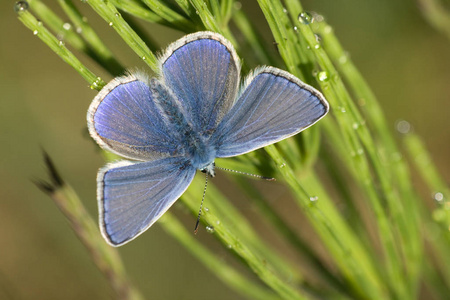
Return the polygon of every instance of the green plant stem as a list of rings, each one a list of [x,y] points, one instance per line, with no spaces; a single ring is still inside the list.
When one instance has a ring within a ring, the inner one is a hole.
[[[244,53],[251,53],[251,55],[245,59],[251,60],[252,63],[257,64],[264,64],[275,65],[275,62],[269,54],[264,44],[263,46],[262,38],[256,31],[253,24],[249,21],[247,17],[242,10],[237,10],[233,12],[232,20],[234,24],[238,27],[240,32],[245,38],[244,42],[248,44],[251,51],[241,51]]]
[[[78,72],[90,85],[90,89],[100,90],[106,83],[98,77],[80,62],[75,56],[75,55],[66,48],[63,42],[59,41],[56,37],[51,34],[49,30],[44,27],[41,21],[38,21],[29,11],[23,10],[18,12],[19,20],[28,28],[32,31],[34,35],[38,37],[58,55],[62,59]]]
[[[222,0],[220,4],[220,12],[222,16],[221,25],[221,27],[227,27],[229,21],[232,16],[233,11],[233,7],[235,3],[234,0]]]
[[[385,291],[371,262],[364,250],[352,233],[340,215],[335,210],[329,197],[319,183],[319,179],[313,179],[310,177],[304,177],[305,184],[312,190],[314,190],[314,197],[304,190],[291,168],[289,167],[273,145],[264,148],[280,167],[279,170],[291,190],[298,204],[307,216],[319,235],[321,236],[327,247],[347,279],[358,294],[365,299],[365,292],[373,296],[382,298],[385,297]],[[316,203],[316,197],[321,200]]]
[[[263,257],[272,265],[274,270],[288,282],[292,284],[299,285],[303,283],[303,275],[299,269],[294,267],[287,261],[278,255],[275,250],[262,241],[255,231],[252,228],[246,219],[215,187],[210,184],[209,183],[207,193],[208,193],[208,197],[215,200],[208,202],[209,208],[208,213],[214,213],[221,222],[225,222],[229,225],[228,229],[230,232],[235,228],[235,224],[239,224],[239,231],[235,233],[238,239],[240,239],[246,242],[249,248],[261,257]],[[197,180],[194,186],[197,186],[200,190],[203,184],[202,180]],[[193,202],[194,205],[190,206],[193,210],[192,211],[195,215],[198,203],[198,200],[197,203]],[[215,228],[215,224],[209,224]],[[231,220],[233,223],[229,224]]]
[[[281,298],[271,291],[260,286],[247,279],[220,258],[215,255],[205,247],[193,236],[192,232],[187,231],[177,219],[168,212],[157,222],[164,230],[176,239],[194,256],[201,262],[203,263],[206,268],[210,269],[211,273],[218,277],[232,288],[246,296],[250,299],[269,300],[276,300]]]
[[[231,32],[228,27],[221,28],[214,15],[210,12],[208,7],[205,1],[201,0],[190,0],[192,5],[195,9],[199,16],[206,30],[217,32],[225,36],[233,45],[237,45],[237,43]]]
[[[427,21],[435,28],[443,33],[450,39],[450,11],[444,5],[442,0],[417,0],[420,6],[422,13]]]
[[[434,198],[436,193],[441,193],[443,199],[436,201],[442,203],[443,206],[447,206],[448,213],[450,218],[450,189],[443,178],[442,178],[433,162],[431,157],[422,141],[415,133],[409,132],[403,136],[403,142],[418,172],[427,185],[429,189],[433,194]],[[450,222],[447,223],[450,227]]]
[[[298,67],[300,64],[301,58],[296,51],[291,50],[296,48],[293,45],[297,39],[293,31],[293,27],[286,26],[289,22],[287,15],[283,12],[283,8],[280,3],[276,3],[275,1],[265,0],[258,0],[259,5],[266,18],[276,42],[280,54],[288,70],[295,75],[302,79],[305,77],[300,71]]]
[[[249,244],[249,240],[241,238],[242,231],[245,227],[241,228],[241,224],[229,224],[234,221],[235,216],[230,217],[228,212],[223,212],[223,217],[218,217],[220,209],[213,206],[218,203],[223,205],[223,200],[213,203],[209,203],[207,207],[202,209],[202,220],[214,227],[215,234],[221,241],[225,245],[246,263],[250,268],[266,285],[270,287],[283,299],[307,299],[300,291],[292,287],[287,280],[279,277],[275,271],[278,266],[269,265],[269,262],[258,256]],[[192,193],[192,190],[200,191],[203,185],[198,180],[194,180],[190,188],[185,193],[182,198],[184,204],[195,214],[198,210],[199,204],[198,193]],[[218,195],[213,188],[208,188],[208,195],[213,197]]]
[[[58,0],[58,2],[75,27],[77,32],[86,42],[89,46],[89,50],[95,53],[91,57],[95,60],[112,75],[117,76],[123,74],[124,68],[117,60],[112,53],[104,44],[89,24],[86,18],[84,18],[80,12],[75,6],[71,0]]]
[[[268,221],[287,241],[294,246],[297,251],[305,260],[308,265],[312,267],[325,282],[343,294],[347,294],[347,291],[343,284],[339,274],[333,274],[329,268],[323,263],[308,243],[299,238],[295,232],[287,225],[283,217],[279,215],[273,207],[268,204],[268,200],[247,180],[243,180],[233,174],[229,176],[235,183],[241,187],[241,188],[258,207],[262,215],[264,220]]]
[[[198,28],[190,21],[167,6],[162,1],[158,0],[142,0],[149,8],[163,19],[169,24],[182,31],[188,33],[193,31]]]
[[[141,3],[134,0],[112,0],[112,5],[123,11],[148,22],[160,24],[170,26],[166,21],[157,14],[144,7]]]
[[[88,250],[94,262],[108,281],[116,293],[119,299],[136,300],[144,299],[138,290],[135,289],[129,281],[121,259],[116,249],[111,247],[105,243],[99,232],[98,227],[91,217],[86,211],[82,203],[73,189],[69,185],[65,184],[50,194],[50,196],[61,211],[66,217],[78,237]]]
[[[100,0],[89,0],[89,5],[110,25],[135,52],[156,74],[159,69],[159,64],[157,58],[144,42],[135,32],[122,17],[115,7],[111,2],[104,2]]]
[[[379,169],[385,169],[384,174],[390,174],[390,180],[396,185],[399,196],[397,202],[403,202],[402,206],[391,210],[402,215],[404,219],[400,223],[402,234],[403,244],[406,245],[403,249],[408,260],[416,263],[410,263],[405,267],[408,269],[407,273],[410,277],[411,291],[414,291],[419,279],[421,266],[420,259],[423,253],[420,232],[418,225],[420,221],[418,204],[420,201],[415,192],[411,183],[410,172],[408,167],[405,161],[402,157],[390,131],[383,113],[373,93],[350,59],[348,55],[342,48],[329,25],[322,21],[311,24],[313,29],[321,36],[323,46],[346,81],[349,85],[352,91],[361,104],[361,108],[368,122],[357,125],[357,129],[366,124],[374,130],[374,136],[378,139],[377,143],[370,143],[368,147],[376,148],[379,154],[378,162]]]
[[[28,3],[31,9],[36,15],[38,19],[46,21],[46,25],[54,32],[59,36],[61,40],[69,41],[71,46],[77,50],[81,52],[88,53],[88,47],[81,37],[74,32],[72,26],[67,27],[63,21],[52,11],[48,8],[45,4],[38,0],[29,0]]]
[[[190,5],[189,0],[174,0],[184,13],[192,20],[194,20],[198,18],[197,14],[196,13],[194,8]]]
[[[329,58],[316,39],[309,26],[299,23],[299,28],[301,33],[307,41],[310,48],[315,55],[316,61],[321,70],[325,70],[330,79],[328,83],[321,83],[326,98],[330,101],[331,105],[342,111],[342,114],[335,114],[342,131],[345,135],[345,140],[348,140],[349,153],[362,153],[354,159],[357,169],[365,173],[368,180],[372,181],[371,170],[368,159],[381,185],[390,213],[391,221],[389,221],[380,202],[376,191],[366,182],[365,187],[377,217],[377,223],[379,227],[379,233],[385,253],[388,274],[391,278],[388,282],[397,298],[410,298],[415,292],[417,272],[403,274],[400,255],[397,249],[401,249],[404,255],[416,257],[420,252],[420,240],[413,233],[413,238],[409,238],[414,221],[409,219],[403,212],[403,203],[399,201],[397,192],[394,188],[390,179],[392,175],[384,168],[371,136],[366,126],[360,126],[363,122],[360,115]],[[390,222],[399,229],[400,233],[395,238]],[[409,251],[410,246],[419,251]],[[398,237],[402,243],[395,242]],[[397,284],[405,280],[405,284]],[[412,270],[418,270],[418,266]],[[357,130],[352,130],[355,126]]]

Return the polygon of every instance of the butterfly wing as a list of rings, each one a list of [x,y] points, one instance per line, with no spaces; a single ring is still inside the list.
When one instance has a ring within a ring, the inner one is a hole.
[[[218,34],[211,32],[198,32],[184,37],[169,46],[160,59],[162,79],[171,89],[184,106],[185,110],[189,112],[190,122],[197,133],[208,132],[214,129],[232,105],[238,90],[240,67],[239,60],[233,47],[225,38]]]
[[[100,226],[104,238],[113,246],[120,246],[132,240],[151,226],[184,192],[192,181],[196,171],[186,160],[178,158],[164,158],[148,162],[136,163],[125,161],[110,164],[100,170],[97,177]]]
[[[217,157],[230,157],[246,153],[276,142],[296,134],[312,125],[320,119],[327,113],[329,108],[328,104],[320,92],[302,82],[292,75],[282,70],[270,67],[264,67],[254,73],[252,77],[247,80],[248,84],[244,88],[233,107],[222,120],[213,137],[213,142],[217,148]]]
[[[113,80],[104,87],[95,98],[89,108],[87,116],[89,132],[96,142],[104,149],[125,157],[137,160],[147,160],[169,156],[176,152],[176,147],[179,143],[178,139],[165,124],[161,112],[157,108],[153,93],[149,86],[149,80],[143,75],[137,73],[124,77],[119,77]]]

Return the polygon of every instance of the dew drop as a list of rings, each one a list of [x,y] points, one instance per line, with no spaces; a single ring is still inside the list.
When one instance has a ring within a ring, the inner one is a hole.
[[[402,134],[406,134],[410,132],[411,131],[411,127],[410,123],[404,120],[399,120],[396,124],[396,128],[398,132]]]
[[[209,233],[214,233],[215,231],[214,227],[210,226],[206,226],[206,231]]]
[[[283,168],[286,166],[286,163],[283,163],[278,167]]]
[[[117,18],[121,17],[121,14],[119,13],[115,13],[115,15]]]
[[[363,155],[364,154],[364,150],[361,148],[360,147],[357,151],[358,156],[359,155]]]
[[[14,11],[17,13],[24,12],[22,11],[27,11],[29,7],[29,5],[27,1],[19,1],[15,3],[14,7]]]
[[[236,10],[240,10],[242,7],[242,3],[238,1],[234,3],[234,7]]]
[[[352,124],[352,128],[355,130],[357,130],[359,128],[359,124],[356,122]]]
[[[305,25],[307,25],[313,22],[314,20],[311,14],[307,12],[301,12],[298,17],[299,22]]]
[[[311,48],[309,45],[305,48],[308,50],[312,49]]]
[[[38,35],[39,31],[38,33],[38,30],[34,30],[33,33],[33,35]]]
[[[347,112],[346,111],[345,107],[340,107],[339,110],[343,113]]]
[[[63,29],[66,30],[70,30],[71,28],[71,24],[69,23],[64,23],[63,25]]]
[[[144,60],[146,60],[146,56],[142,56],[142,60],[146,61]]]
[[[288,12],[288,10],[284,7],[283,6],[283,11],[286,15]]]
[[[61,39],[58,44],[59,44],[60,48],[61,47],[65,45],[63,41]]]
[[[315,46],[314,44],[314,49],[320,49],[321,48],[320,44],[316,44]]]
[[[220,223],[220,220],[217,220],[216,223],[216,225],[220,225],[221,221]]]
[[[38,26],[42,26],[43,25],[42,21],[38,20],[37,24]]]
[[[333,29],[330,25],[328,25],[324,28],[323,32],[326,34],[328,34],[332,33]]]
[[[207,207],[205,207],[204,210],[205,212],[209,212],[209,208]]]
[[[114,25],[113,22],[108,22],[110,23],[107,25],[112,26]]]
[[[227,247],[228,249],[232,249],[232,245],[230,244],[228,244]]]
[[[313,12],[314,23],[315,22],[322,22],[324,21],[324,17],[321,15],[317,13]]]
[[[314,202],[318,200],[318,196],[311,196],[310,199],[311,202]]]
[[[76,32],[79,34],[83,33],[81,32],[83,31],[81,27],[76,27]]]
[[[101,83],[101,78],[99,77],[96,78],[96,79],[90,86],[91,89],[97,89],[99,86],[100,81]]]
[[[439,192],[438,192],[434,194],[434,199],[439,202],[443,200],[444,198],[444,197],[443,193]]]
[[[317,76],[318,80],[322,82],[327,81],[328,81],[329,77],[328,78],[328,73],[326,71],[322,71],[320,72],[319,72]]]
[[[297,26],[293,26],[295,27],[293,28],[296,33],[298,31],[298,27]]]
[[[348,62],[348,54],[347,53],[343,54],[343,55],[339,57],[338,61],[340,64],[344,64]]]

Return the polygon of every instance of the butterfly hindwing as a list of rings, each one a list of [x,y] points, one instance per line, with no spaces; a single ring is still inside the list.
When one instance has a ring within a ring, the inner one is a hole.
[[[99,171],[97,179],[100,220],[100,226],[104,237],[112,246],[119,246],[130,241],[147,229],[182,195],[192,181],[196,171],[185,159],[177,158],[165,158],[147,162],[135,163],[124,161],[110,164]]]
[[[246,153],[276,142],[296,134],[312,125],[325,115],[328,110],[328,104],[321,94],[292,75],[282,70],[270,67],[264,67],[258,71],[248,80],[236,102],[219,125],[214,135],[213,140],[217,148],[217,157],[230,157]]]

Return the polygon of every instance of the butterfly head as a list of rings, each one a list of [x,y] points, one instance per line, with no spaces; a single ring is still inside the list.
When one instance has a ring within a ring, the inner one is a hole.
[[[202,171],[200,172],[206,173],[212,177],[215,177],[215,164],[216,163],[212,162],[199,170]]]

